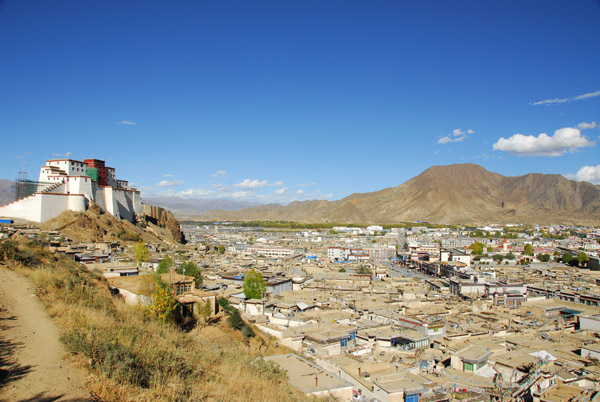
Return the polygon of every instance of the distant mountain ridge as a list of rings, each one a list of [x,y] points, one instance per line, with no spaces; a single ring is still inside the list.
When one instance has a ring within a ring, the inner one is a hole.
[[[176,215],[181,216],[195,216],[203,214],[207,211],[215,209],[228,211],[233,210],[238,210],[253,207],[259,205],[259,204],[247,202],[239,202],[223,199],[196,199],[192,198],[188,199],[174,196],[161,196],[157,197],[143,197],[143,202],[165,208],[169,210]]]
[[[235,220],[288,220],[304,222],[395,223],[411,221],[426,221],[440,223],[504,223],[577,224],[598,225],[600,221],[600,187],[586,182],[572,181],[561,175],[532,173],[523,176],[507,177],[491,172],[476,164],[456,164],[445,166],[434,166],[399,186],[369,193],[353,194],[338,201],[313,201],[293,202],[286,206],[272,204],[234,211],[211,210],[203,214],[203,218]]]
[[[15,197],[16,191],[15,186],[15,182],[11,180],[2,179],[0,182],[0,205],[4,205],[15,201]]]

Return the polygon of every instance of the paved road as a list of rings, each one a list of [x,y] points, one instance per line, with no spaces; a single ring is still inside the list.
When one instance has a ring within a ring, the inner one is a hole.
[[[412,277],[424,280],[433,279],[426,275],[416,271],[415,269],[410,269],[406,267],[401,266],[390,263],[385,263],[390,269],[390,277],[394,278],[403,277]]]

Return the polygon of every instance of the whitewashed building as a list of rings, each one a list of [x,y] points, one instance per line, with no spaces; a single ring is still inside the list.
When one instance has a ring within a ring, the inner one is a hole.
[[[87,210],[92,201],[97,203],[102,211],[110,213],[120,219],[135,221],[135,215],[142,213],[142,206],[140,192],[133,188],[129,188],[127,181],[116,179],[115,169],[105,166],[103,160],[89,159],[82,161],[67,159],[53,159],[48,161],[40,168],[39,182],[23,181],[17,183],[17,187],[30,188],[27,192],[22,194],[23,198],[0,207],[0,216],[16,219],[22,219],[35,222],[42,222],[55,217],[68,210],[82,212]]]

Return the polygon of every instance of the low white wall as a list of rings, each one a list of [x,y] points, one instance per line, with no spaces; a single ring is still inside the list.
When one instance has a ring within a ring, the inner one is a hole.
[[[15,219],[23,219],[36,222],[41,222],[41,205],[42,199],[39,194],[35,194],[26,198],[25,198],[0,207],[0,217],[7,217]]]
[[[81,195],[73,195],[49,193],[38,194],[41,198],[40,222],[42,222],[55,217],[68,210],[69,208],[69,204],[72,203],[74,207],[79,208],[75,211],[85,211],[85,198]]]

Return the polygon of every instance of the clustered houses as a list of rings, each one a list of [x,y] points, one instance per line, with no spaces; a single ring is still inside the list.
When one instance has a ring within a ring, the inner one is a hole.
[[[82,161],[70,159],[52,159],[40,168],[39,181],[18,180],[16,186],[18,199],[11,203],[0,207],[0,217],[5,217],[36,222],[42,222],[55,217],[68,210],[81,212],[86,210],[92,202],[97,203],[102,211],[108,212],[120,219],[126,219],[133,222],[136,214],[142,213],[142,206],[140,193],[137,189],[130,188],[127,181],[116,179],[115,169],[105,166],[104,160],[86,159]]]
[[[378,401],[445,401],[455,398],[478,400],[516,400],[557,401],[566,392],[581,399],[595,397],[600,374],[600,366],[595,358],[600,355],[600,285],[600,268],[594,271],[592,253],[587,270],[557,262],[540,262],[537,256],[545,252],[553,256],[558,247],[576,243],[575,239],[549,240],[534,234],[504,237],[497,227],[450,230],[424,227],[391,230],[336,227],[332,230],[288,232],[235,230],[235,224],[222,231],[219,225],[191,225],[183,228],[200,251],[223,245],[227,251],[224,255],[206,254],[207,264],[205,284],[235,305],[261,331],[294,350],[297,354],[274,357],[288,372],[289,382],[309,395],[334,395],[343,400],[351,400],[350,388]],[[244,274],[251,268],[260,271],[268,284],[262,299],[246,299],[243,293]],[[476,241],[483,244],[485,252],[476,257],[469,247]],[[525,255],[525,244],[533,245],[534,255]],[[597,242],[600,234],[593,231],[588,241]]]
[[[289,232],[235,230],[233,224],[223,231],[216,225],[182,227],[194,246],[170,255],[175,260],[202,261],[204,283],[196,290],[192,278],[172,273],[163,275],[183,307],[181,313],[192,314],[197,301],[211,299],[216,312],[218,297],[225,298],[261,331],[296,352],[271,358],[287,370],[290,383],[308,395],[325,396],[331,394],[342,400],[351,400],[353,390],[379,401],[446,401],[455,399],[520,401],[564,401],[564,395],[584,401],[596,398],[600,376],[600,268],[595,268],[593,254],[586,268],[555,262],[540,262],[538,254],[553,254],[572,242],[577,229],[564,228],[570,235],[556,241],[553,249],[544,238],[530,235],[509,238],[488,236],[475,237],[494,258],[474,255],[467,246],[443,247],[444,238],[471,238],[467,229],[432,231],[425,227],[414,230],[376,231],[372,234],[328,230]],[[117,266],[108,263],[94,265],[108,277],[113,289],[131,303],[149,303],[139,286],[138,266]],[[243,292],[243,281],[250,269],[260,272],[268,285],[260,299],[247,299]],[[115,257],[118,245],[97,245],[95,252],[80,253],[82,262]],[[394,250],[393,254],[369,255],[368,248]],[[525,244],[533,245],[533,255],[525,262]],[[590,240],[598,241],[598,232],[580,232]],[[153,258],[165,254],[153,249]]]

